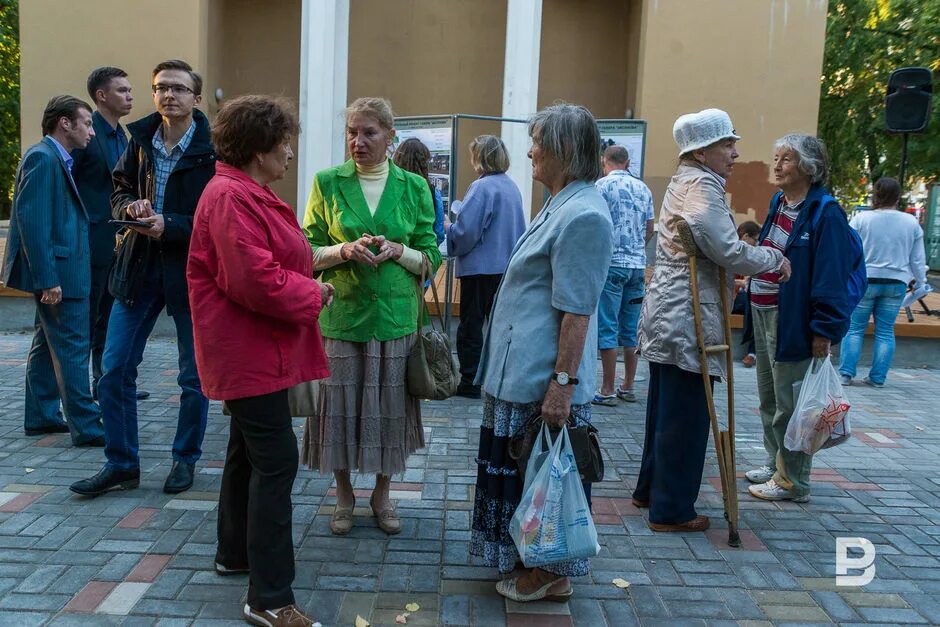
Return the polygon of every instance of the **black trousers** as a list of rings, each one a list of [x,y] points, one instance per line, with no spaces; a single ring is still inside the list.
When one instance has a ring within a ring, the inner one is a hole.
[[[633,498],[650,502],[649,521],[662,524],[681,524],[693,520],[697,515],[694,506],[698,496],[703,473],[710,423],[702,374],[689,372],[672,365],[649,362],[650,374],[645,439],[639,476]]]
[[[460,277],[460,317],[456,337],[456,345],[462,379],[469,384],[475,379],[483,344],[483,329],[490,312],[502,275],[472,275]]]
[[[250,568],[247,603],[254,609],[275,609],[294,603],[294,597],[291,587],[295,575],[292,536],[292,511],[291,492],[299,461],[297,442],[292,428],[287,389],[275,393],[226,401],[232,414],[230,436],[223,474],[219,501],[217,562],[229,568]]]
[[[107,287],[110,266],[91,266],[91,288],[89,300],[90,310],[90,343],[92,370],[92,390],[96,392],[99,379],[102,375],[102,361],[109,318],[114,299]]]

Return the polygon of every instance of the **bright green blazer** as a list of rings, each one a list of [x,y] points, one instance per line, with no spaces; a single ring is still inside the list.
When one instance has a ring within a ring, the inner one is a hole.
[[[345,164],[317,172],[306,208],[303,227],[312,249],[354,241],[366,233],[385,236],[389,241],[401,243],[426,255],[435,271],[442,261],[433,229],[435,214],[431,193],[426,180],[389,162],[389,175],[374,216],[370,212],[355,172],[355,162],[349,159]],[[373,338],[383,341],[404,337],[417,331],[419,279],[394,260],[388,260],[374,269],[358,262],[345,262],[324,271],[320,280],[333,284],[335,288],[333,303],[320,312],[319,323],[323,337],[355,342],[366,342]]]

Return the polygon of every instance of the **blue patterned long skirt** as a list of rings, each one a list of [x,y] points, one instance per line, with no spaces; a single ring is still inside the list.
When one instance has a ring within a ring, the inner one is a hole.
[[[483,557],[485,565],[496,567],[503,574],[512,572],[521,559],[509,532],[510,521],[521,499],[523,483],[514,461],[508,455],[509,438],[526,423],[527,419],[540,410],[542,401],[521,404],[502,401],[484,393],[484,407],[477,461],[478,468],[470,545],[470,554]],[[541,566],[544,570],[560,576],[580,576],[588,574],[590,569],[589,560],[579,559]],[[591,403],[572,406],[572,412],[578,424],[591,423]],[[586,495],[590,503],[590,484],[584,484]]]

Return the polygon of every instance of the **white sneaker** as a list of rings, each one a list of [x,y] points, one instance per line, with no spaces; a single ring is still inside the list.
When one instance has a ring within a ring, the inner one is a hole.
[[[764,500],[774,501],[789,500],[798,503],[805,503],[810,501],[809,495],[801,496],[797,496],[792,490],[788,490],[778,485],[772,479],[765,483],[757,485],[753,485],[748,488],[751,495]]]
[[[762,484],[767,482],[772,479],[775,470],[767,465],[764,465],[760,467],[746,472],[745,475],[746,479],[752,483]]]
[[[847,375],[843,374],[841,375],[840,376],[840,382],[842,386],[851,386],[853,382],[853,378]]]

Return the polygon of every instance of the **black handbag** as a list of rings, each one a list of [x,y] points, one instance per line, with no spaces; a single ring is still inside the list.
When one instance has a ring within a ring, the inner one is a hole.
[[[577,426],[573,416],[569,415],[566,427],[581,479],[585,483],[594,483],[602,481],[604,476],[604,464],[601,452],[598,431],[593,425]],[[520,475],[523,479],[534,443],[540,432],[543,423],[540,412],[535,412],[510,439],[508,454],[516,462]],[[552,427],[550,431],[555,438],[561,429]]]

